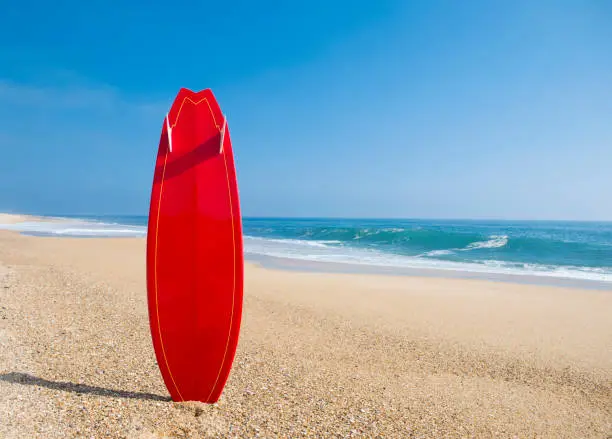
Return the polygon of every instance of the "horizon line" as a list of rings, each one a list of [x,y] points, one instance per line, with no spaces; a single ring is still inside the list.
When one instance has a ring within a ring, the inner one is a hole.
[[[511,218],[479,217],[472,218],[468,217],[403,217],[395,216],[391,217],[357,216],[284,216],[272,215],[268,216],[260,215],[242,215],[242,219],[267,220],[275,219],[279,220],[283,219],[288,220],[367,220],[426,221],[502,221],[510,222],[512,221],[519,222],[573,222],[596,223],[612,223],[612,219],[545,219]],[[12,215],[51,217],[90,217],[94,216],[103,217],[126,217],[130,216],[135,217],[148,217],[148,213],[105,213],[103,214],[97,213],[32,213],[0,210],[0,213]]]

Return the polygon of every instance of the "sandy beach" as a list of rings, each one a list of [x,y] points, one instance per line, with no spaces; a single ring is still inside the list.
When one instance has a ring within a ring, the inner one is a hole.
[[[25,221],[36,221],[40,218],[33,216],[20,215],[12,214],[0,213],[0,224],[14,224],[19,223]]]
[[[233,369],[220,401],[213,405],[171,402],[158,370],[149,332],[145,281],[145,239],[94,239],[30,237],[7,231],[0,233],[0,438],[88,438],[311,437],[444,438],[448,437],[553,438],[611,438],[612,430],[612,292],[460,279],[283,271],[247,264],[245,274],[245,300],[241,336]]]

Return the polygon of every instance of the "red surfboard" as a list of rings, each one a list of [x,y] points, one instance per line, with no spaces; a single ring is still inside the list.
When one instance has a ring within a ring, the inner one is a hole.
[[[151,194],[147,241],[147,285],[149,320],[154,349],[164,382],[174,401],[199,401],[211,403],[218,400],[228,378],[238,342],[243,300],[243,264],[242,229],[233,152],[226,120],[211,90],[196,92],[183,88],[179,92],[164,121],[158,151]]]

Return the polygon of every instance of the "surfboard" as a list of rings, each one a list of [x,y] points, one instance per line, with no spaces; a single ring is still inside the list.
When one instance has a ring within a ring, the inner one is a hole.
[[[241,321],[243,294],[243,253],[242,228],[233,150],[226,119],[210,88],[196,92],[181,88],[164,120],[156,160],[149,209],[146,264],[148,308],[151,335],[159,369],[173,401],[198,401],[212,403],[218,400],[227,381],[236,351]]]

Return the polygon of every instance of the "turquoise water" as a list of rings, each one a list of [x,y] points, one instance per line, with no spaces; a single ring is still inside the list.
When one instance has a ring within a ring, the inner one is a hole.
[[[612,281],[612,223],[578,222],[444,220],[385,220],[329,219],[247,218],[243,220],[245,252],[246,256],[267,256],[307,261],[336,262],[392,267],[433,268],[483,272],[538,275]],[[146,236],[147,216],[105,216],[81,217],[58,223],[44,223],[12,226],[27,233],[72,236]]]
[[[551,275],[589,279],[612,280],[612,223],[443,220],[366,220],[310,219],[306,220],[284,219],[249,219],[244,222],[245,235],[254,239],[244,238],[255,251],[281,257],[283,252],[300,259],[376,264],[377,265],[433,268],[445,268],[471,271]]]

